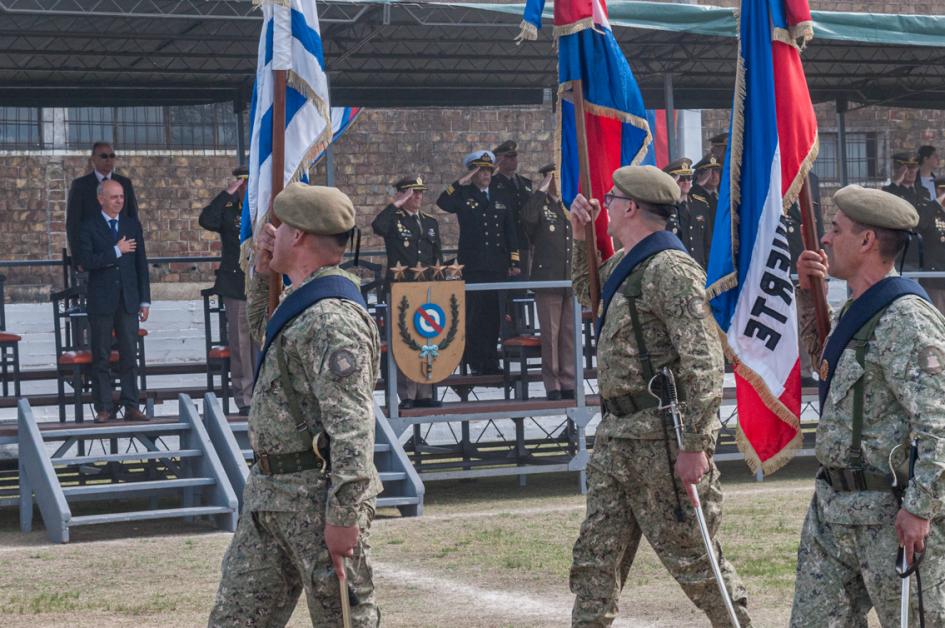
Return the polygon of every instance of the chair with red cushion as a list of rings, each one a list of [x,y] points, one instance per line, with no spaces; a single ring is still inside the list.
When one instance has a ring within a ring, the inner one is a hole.
[[[89,336],[87,318],[85,312],[85,297],[83,292],[77,285],[50,295],[54,313],[54,333],[56,349],[57,383],[60,422],[65,422],[66,398],[65,388],[67,381],[72,388],[72,393],[76,422],[83,422],[82,396],[83,391],[90,387],[90,372],[92,361],[92,355],[89,345]]]
[[[0,367],[3,377],[2,388],[4,397],[9,396],[9,384],[12,376],[13,388],[16,398],[21,396],[20,384],[19,342],[22,340],[21,336],[7,331],[5,315],[5,275],[0,274]]]
[[[205,343],[207,366],[207,392],[213,392],[219,396],[225,413],[229,413],[230,381],[230,349],[228,345],[227,325],[223,298],[211,288],[202,290],[205,331]],[[217,376],[221,381],[218,389],[215,380]]]
[[[507,315],[510,320],[511,335],[502,339],[501,344],[505,398],[509,399],[515,383],[511,370],[512,361],[517,361],[519,365],[519,381],[520,399],[528,399],[528,380],[529,358],[538,361],[535,365],[540,368],[541,352],[541,339],[537,332],[537,315],[534,298],[530,296],[516,297],[509,300],[511,310]]]

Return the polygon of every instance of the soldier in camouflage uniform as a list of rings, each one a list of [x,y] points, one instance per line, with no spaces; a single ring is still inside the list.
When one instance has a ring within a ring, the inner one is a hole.
[[[823,354],[816,333],[810,295],[810,277],[827,278],[828,264],[825,252],[804,251],[799,258],[798,308],[803,342],[820,365],[822,406],[816,441],[816,456],[822,467],[817,476],[814,494],[802,529],[791,623],[794,627],[825,626],[867,626],[868,609],[875,608],[882,626],[898,626],[901,582],[895,570],[896,551],[901,544],[908,554],[925,549],[925,558],[920,565],[927,625],[945,626],[945,524],[941,516],[945,499],[945,377],[945,318],[925,300],[916,283],[895,276],[894,263],[906,240],[905,231],[915,228],[919,218],[911,204],[884,192],[848,185],[833,196],[838,210],[822,243],[830,250],[829,275],[846,280],[852,296],[835,323]],[[906,465],[912,439],[917,439],[918,457],[911,480]],[[906,486],[900,501],[890,489],[891,467]],[[908,288],[892,296],[879,290],[892,285]],[[914,579],[911,625],[917,625]],[[845,340],[854,329],[863,336]],[[858,396],[863,406],[857,416]],[[863,325],[851,322],[867,318]]]
[[[335,188],[292,184],[275,199],[274,212],[283,222],[277,230],[268,224],[256,237],[256,271],[248,290],[248,315],[252,332],[259,338],[265,326],[270,270],[287,274],[292,282],[272,316],[255,386],[249,422],[251,444],[256,458],[244,491],[240,522],[223,561],[223,574],[209,626],[283,626],[288,621],[304,588],[313,625],[329,628],[342,625],[338,570],[345,569],[352,601],[352,625],[362,627],[379,625],[367,541],[381,484],[373,462],[374,437],[373,392],[379,369],[380,344],[376,325],[359,300],[358,278],[339,268],[348,235],[355,224],[355,212],[349,198]],[[311,443],[319,433],[319,455],[329,461],[325,473]],[[284,321],[277,335],[273,327]],[[286,312],[301,312],[292,319]]]
[[[665,225],[679,198],[679,188],[670,176],[651,166],[622,168],[613,173],[614,187],[605,199],[610,219],[610,233],[626,245],[601,267],[604,301],[598,335],[598,360],[602,415],[588,468],[587,513],[573,550],[570,586],[576,597],[572,615],[572,626],[610,626],[617,614],[617,602],[643,534],[692,602],[705,612],[715,626],[729,625],[729,618],[710,565],[693,510],[681,483],[696,483],[710,532],[714,538],[720,522],[722,497],[718,471],[711,459],[720,426],[717,414],[722,394],[723,352],[705,303],[705,274]],[[575,291],[585,304],[589,304],[587,264],[583,234],[599,205],[578,194],[570,210],[575,242],[571,267]],[[680,390],[684,450],[678,452],[670,417],[656,408],[657,402],[648,392],[649,373],[664,366],[671,367]],[[724,559],[717,539],[713,546],[742,627],[750,625],[746,592],[732,565]],[[633,328],[634,307],[641,329]]]

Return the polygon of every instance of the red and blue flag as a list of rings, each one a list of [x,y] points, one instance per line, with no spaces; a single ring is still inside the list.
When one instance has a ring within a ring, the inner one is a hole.
[[[707,276],[708,294],[714,316],[725,338],[727,356],[734,365],[739,421],[737,442],[751,469],[770,473],[784,465],[803,441],[800,429],[801,393],[797,321],[789,246],[782,216],[798,197],[818,150],[817,124],[800,58],[801,46],[812,37],[811,16],[806,0],[744,0],[741,7],[739,53],[728,150],[723,171]]]
[[[612,172],[622,166],[640,163],[644,159],[652,138],[641,93],[630,67],[611,29],[604,0],[557,0],[554,4],[554,34],[558,47],[559,95],[558,121],[559,151],[557,158],[562,198],[567,207],[578,193],[601,200],[612,186]],[[584,99],[585,126],[587,135],[591,190],[580,190],[577,133],[575,111],[572,95],[575,85],[580,85]],[[545,0],[527,0],[520,39],[536,39]],[[607,232],[607,212],[601,212],[595,225],[598,247],[604,260],[613,255],[613,243]]]

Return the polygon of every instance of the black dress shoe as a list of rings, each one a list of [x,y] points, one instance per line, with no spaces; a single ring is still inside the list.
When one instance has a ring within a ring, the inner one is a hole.
[[[411,409],[415,407],[415,401],[410,399],[405,399],[399,403],[398,408],[401,410]]]
[[[553,390],[548,392],[546,396],[548,401],[557,401],[561,399],[562,395],[561,391],[557,390]]]
[[[250,413],[250,407],[248,406],[238,406],[238,414],[241,416],[246,416],[248,417]]]
[[[418,399],[413,402],[414,407],[419,408],[435,408],[442,407],[443,404],[442,401],[434,399]]]
[[[571,400],[575,399],[575,390],[561,390],[561,399]]]

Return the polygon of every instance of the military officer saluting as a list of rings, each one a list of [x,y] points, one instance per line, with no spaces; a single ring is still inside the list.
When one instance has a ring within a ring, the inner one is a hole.
[[[691,187],[689,194],[689,217],[687,222],[685,242],[693,258],[705,269],[708,261],[718,198],[718,193],[722,161],[713,155],[708,154],[694,166],[695,182]]]
[[[526,234],[534,249],[531,276],[532,281],[570,280],[570,265],[572,241],[570,221],[566,213],[555,180],[555,164],[549,163],[538,171],[544,177],[539,186],[533,193],[523,209],[522,218]],[[535,299],[541,334],[542,377],[548,400],[575,399],[576,372],[574,334],[574,318],[572,292],[566,288],[535,289]]]
[[[358,278],[339,268],[355,219],[355,210],[349,198],[338,189],[292,183],[275,198],[273,212],[283,223],[276,229],[267,224],[255,237],[255,271],[247,290],[249,323],[258,339],[266,328],[248,426],[255,460],[246,483],[239,525],[223,560],[223,572],[209,626],[285,626],[304,588],[313,626],[342,626],[342,611],[338,573],[346,571],[353,627],[377,627],[380,617],[375,600],[367,538],[375,510],[375,498],[381,487],[374,463],[373,388],[379,372],[380,346],[377,328],[361,296]],[[271,272],[287,274],[292,283],[267,324],[266,315]]]
[[[820,367],[821,407],[816,439],[816,454],[821,466],[801,535],[791,626],[866,626],[869,609],[874,607],[883,626],[900,625],[900,581],[895,568],[898,547],[903,546],[911,565],[914,552],[925,552],[927,558],[919,564],[927,625],[945,626],[945,522],[942,518],[945,489],[945,318],[928,302],[919,284],[897,276],[893,267],[919,217],[911,204],[886,192],[849,185],[832,197],[838,210],[822,241],[829,253],[804,250],[797,265],[800,282],[798,306],[802,338]],[[824,348],[816,336],[811,298],[811,276],[826,279],[827,275],[846,280],[851,296],[836,320]],[[909,462],[913,442],[917,456],[911,473]],[[910,625],[917,624],[914,597]],[[890,482],[894,472],[898,489],[895,495]]]
[[[427,267],[443,262],[438,223],[436,219],[421,211],[424,191],[428,189],[420,176],[403,177],[393,185],[396,192],[392,202],[373,219],[372,226],[375,233],[384,238],[388,268],[387,283],[405,278],[407,273],[414,273],[410,269],[419,265]],[[433,386],[428,384],[416,384],[399,371],[397,382],[400,410],[416,407],[437,407],[443,404],[433,398]],[[408,268],[398,277],[391,267]],[[413,277],[413,279],[431,279],[432,277]]]
[[[438,223],[435,218],[421,211],[424,192],[428,189],[420,176],[403,177],[394,184],[395,194],[393,200],[372,220],[372,228],[377,235],[384,238],[388,267],[402,265],[408,268],[414,267],[419,263],[426,267],[443,261]],[[388,268],[387,281],[393,280],[392,273]]]
[[[617,169],[605,201],[610,220],[609,233],[625,245],[600,268],[603,297],[598,332],[598,367],[602,414],[588,470],[587,514],[574,547],[569,587],[577,595],[572,614],[572,626],[608,626],[615,620],[619,596],[643,534],[690,599],[706,614],[714,626],[730,625],[729,615],[713,573],[694,513],[681,484],[696,484],[709,530],[714,534],[720,522],[722,497],[719,474],[711,459],[720,427],[718,412],[722,397],[723,352],[705,301],[705,274],[665,225],[679,200],[679,187],[669,175],[652,166],[630,166]],[[589,276],[583,234],[600,206],[578,194],[570,208],[574,238],[572,274],[575,292],[587,304]],[[674,373],[682,403],[682,450],[678,449],[670,421],[648,389],[656,370],[666,366]],[[732,565],[723,559],[720,544],[713,540],[714,552],[741,626],[750,626],[746,593]]]
[[[891,183],[883,187],[883,190],[906,200],[917,210],[919,221],[915,231],[919,238],[915,243],[910,243],[904,266],[905,270],[936,271],[945,271],[945,211],[941,205],[945,200],[945,193],[935,199],[930,198],[928,191],[925,187],[917,184],[919,168],[917,157],[909,152],[900,152],[893,155],[893,175]],[[927,292],[932,301],[940,311],[945,311],[945,280],[938,278],[922,278],[920,282]]]
[[[490,151],[480,150],[468,154],[463,161],[468,173],[443,190],[436,203],[444,211],[457,215],[459,224],[458,263],[464,266],[463,275],[467,283],[500,282],[520,274],[520,256],[514,215],[507,206],[497,204],[489,189],[495,165],[495,156]],[[492,291],[476,291],[467,294],[466,304],[467,338],[464,358],[474,373],[500,373],[496,348],[500,328],[499,293]]]
[[[676,206],[676,211],[667,223],[667,229],[675,233],[690,251],[691,243],[687,241],[688,237],[689,205],[689,193],[692,186],[692,178],[694,173],[691,160],[687,158],[681,158],[665,166],[663,170],[675,180],[679,188],[680,199]]]
[[[524,207],[532,193],[532,181],[518,173],[518,156],[516,141],[508,140],[499,145],[493,150],[496,160],[496,168],[490,184],[490,195],[494,197],[494,201],[497,209],[506,208],[511,211],[516,227],[516,237],[518,241],[522,274],[527,273],[530,267],[528,256],[529,252],[529,245],[521,215]]]

